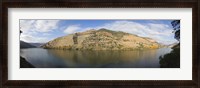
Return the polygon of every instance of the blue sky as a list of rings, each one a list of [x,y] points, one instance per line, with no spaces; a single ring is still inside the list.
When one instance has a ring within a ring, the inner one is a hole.
[[[173,20],[20,20],[20,30],[24,31],[23,32],[20,37],[20,40],[31,43],[45,43],[58,37],[65,36],[72,33],[81,32],[88,30],[94,29],[97,30],[101,28],[104,28],[115,31],[121,31],[137,35],[143,37],[148,37],[153,39],[160,43],[165,44],[171,44],[177,42],[174,38],[174,34],[172,33],[173,29],[171,25],[171,21]]]

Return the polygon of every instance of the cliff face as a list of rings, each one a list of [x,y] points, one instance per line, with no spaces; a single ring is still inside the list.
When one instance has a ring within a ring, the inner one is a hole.
[[[102,29],[98,30],[90,30],[83,32],[72,34],[62,37],[57,38],[47,43],[42,46],[43,48],[56,49],[65,49],[84,50],[134,50],[151,49],[155,49],[160,47],[160,43],[159,45],[155,40],[149,38],[141,37],[131,34],[123,32],[117,31],[113,31],[105,29]]]

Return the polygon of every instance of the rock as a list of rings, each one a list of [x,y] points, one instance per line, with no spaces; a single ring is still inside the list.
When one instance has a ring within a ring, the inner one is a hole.
[[[36,68],[24,58],[20,56],[20,68]]]

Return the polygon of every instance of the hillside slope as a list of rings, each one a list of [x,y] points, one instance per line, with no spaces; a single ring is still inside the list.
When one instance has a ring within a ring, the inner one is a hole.
[[[158,43],[154,40],[149,38],[141,37],[131,34],[119,31],[113,31],[105,29],[100,29],[98,30],[89,30],[84,32],[80,32],[72,34],[62,37],[57,38],[51,41],[50,41],[42,46],[40,47],[51,49],[65,49],[84,50],[133,50],[138,49],[136,50],[149,49],[156,49],[160,47],[160,44]]]
[[[26,42],[22,41],[20,41],[20,48],[36,48],[36,46],[34,46]]]

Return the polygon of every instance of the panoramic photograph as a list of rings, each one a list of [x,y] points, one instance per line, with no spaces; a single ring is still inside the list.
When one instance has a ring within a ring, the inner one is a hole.
[[[20,68],[180,68],[180,24],[181,26],[180,20],[174,19],[161,20],[161,19],[138,20],[130,19],[119,20],[115,19],[102,19],[90,20],[82,19],[78,20],[56,19],[19,19],[20,53]]]

